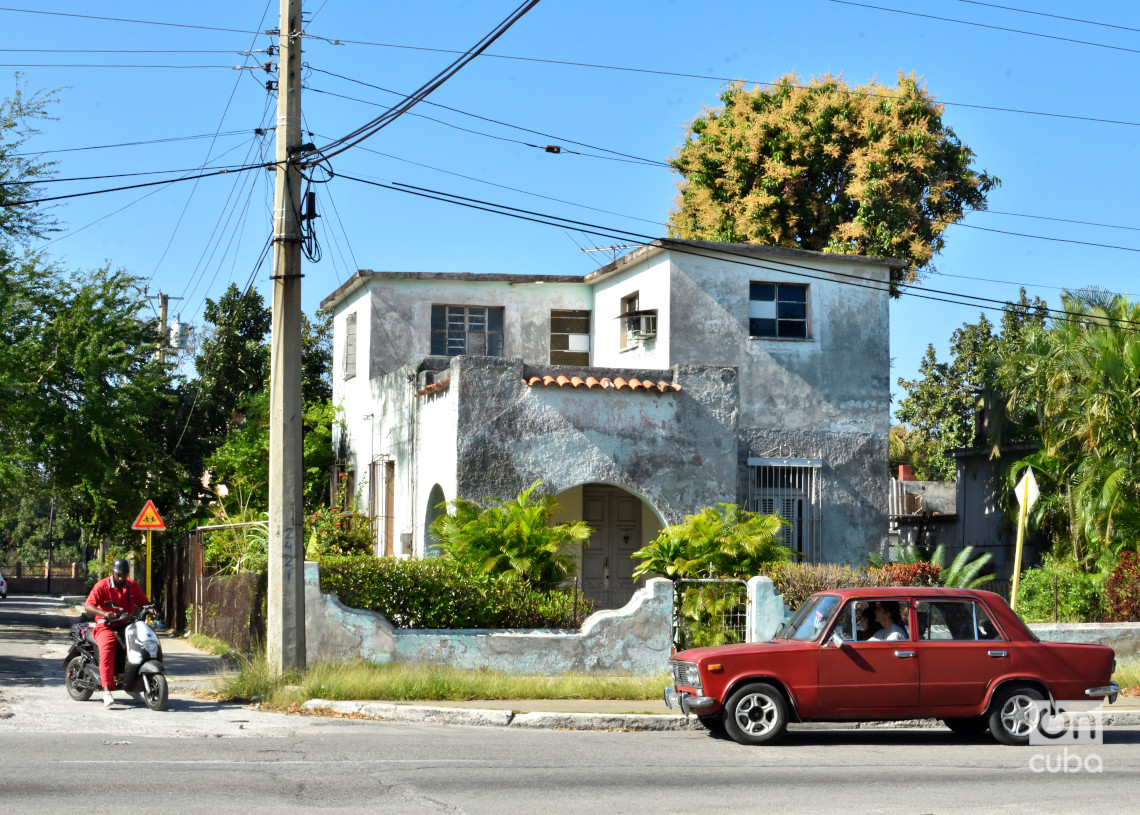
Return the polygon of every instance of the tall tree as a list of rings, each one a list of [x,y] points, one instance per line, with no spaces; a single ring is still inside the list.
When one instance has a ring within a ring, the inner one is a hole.
[[[908,266],[894,282],[916,280],[945,244],[944,231],[971,209],[985,209],[987,193],[1001,180],[972,168],[974,154],[942,120],[943,108],[914,74],[899,73],[895,87],[875,82],[851,87],[842,78],[827,74],[802,85],[795,74],[784,75],[766,88],[747,89],[735,82],[721,94],[722,106],[695,118],[672,163],[683,178],[669,223],[670,234],[677,238],[775,245],[846,254],[872,255],[907,260]]]
[[[35,124],[37,120],[47,120],[52,118],[48,113],[48,106],[56,101],[55,91],[40,91],[29,94],[17,77],[17,85],[11,96],[0,100],[0,202],[0,243],[12,241],[25,244],[30,239],[40,237],[55,229],[55,221],[47,210],[31,202],[40,196],[41,190],[37,183],[53,173],[54,161],[45,161],[23,149],[25,142],[38,133]]]
[[[243,292],[236,284],[232,284],[217,301],[207,298],[204,311],[204,319],[211,324],[195,358],[197,374],[193,427],[216,446],[237,417],[239,405],[245,399],[266,389],[269,373],[269,349],[266,341],[271,327],[271,315],[260,293],[252,288]]]
[[[1022,288],[1017,303],[1007,303],[1003,312],[1001,332],[983,314],[975,324],[965,323],[952,334],[949,362],[938,362],[933,346],[929,345],[919,368],[919,378],[911,380],[900,378],[897,383],[908,393],[899,403],[895,415],[908,431],[900,435],[917,477],[926,480],[954,480],[955,462],[947,455],[950,450],[973,447],[989,439],[999,445],[1023,440],[1035,434],[1033,417],[1020,410],[1010,415],[997,407],[1004,404],[1003,392],[996,376],[1001,361],[1020,351],[1028,332],[1044,324],[1045,304],[1040,298],[1029,299]]]

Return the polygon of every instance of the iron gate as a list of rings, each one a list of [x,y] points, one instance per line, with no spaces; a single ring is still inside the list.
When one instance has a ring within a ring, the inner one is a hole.
[[[676,650],[713,645],[746,642],[748,606],[747,580],[708,578],[704,579],[679,579],[674,581],[673,638]]]

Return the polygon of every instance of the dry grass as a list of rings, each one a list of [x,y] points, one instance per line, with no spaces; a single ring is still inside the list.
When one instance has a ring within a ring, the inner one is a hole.
[[[414,701],[461,701],[485,699],[594,699],[639,700],[658,699],[669,678],[665,673],[650,677],[593,675],[528,676],[485,670],[467,670],[431,665],[378,665],[370,663],[318,664],[301,673],[274,678],[264,657],[240,660],[240,670],[222,676],[215,682],[215,692],[220,699],[259,698],[267,708],[285,708],[308,699]]]

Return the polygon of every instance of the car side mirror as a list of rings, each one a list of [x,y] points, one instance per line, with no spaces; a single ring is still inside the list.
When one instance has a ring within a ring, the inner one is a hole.
[[[840,648],[844,645],[844,641],[841,635],[838,631],[834,631],[829,640],[830,645],[836,648]]]

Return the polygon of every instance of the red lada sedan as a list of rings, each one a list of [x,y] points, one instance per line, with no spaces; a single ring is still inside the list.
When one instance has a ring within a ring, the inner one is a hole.
[[[1119,688],[1110,680],[1115,668],[1115,652],[1107,646],[1039,641],[998,594],[976,590],[912,587],[843,589],[811,595],[771,641],[686,650],[669,660],[674,685],[665,689],[665,704],[697,715],[709,729],[724,730],[739,744],[765,744],[780,738],[789,722],[939,718],[958,734],[979,735],[987,730],[999,741],[1010,745],[1025,744],[1038,724],[1042,701],[1107,699],[1115,703]]]

